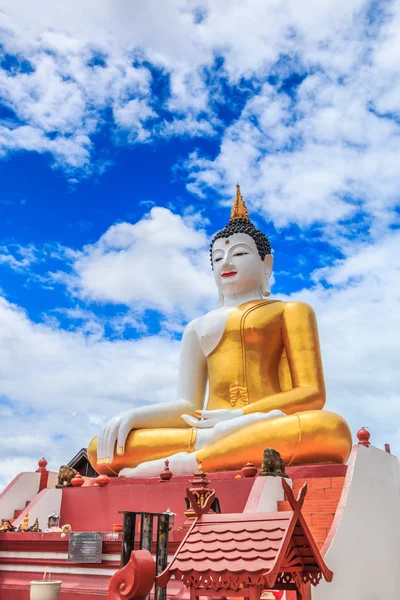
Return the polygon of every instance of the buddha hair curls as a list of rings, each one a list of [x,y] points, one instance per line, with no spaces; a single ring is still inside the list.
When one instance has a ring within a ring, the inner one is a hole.
[[[263,261],[266,255],[271,255],[271,248],[270,243],[266,235],[257,229],[249,219],[237,218],[236,219],[229,221],[227,225],[220,231],[216,233],[212,239],[210,247],[210,256],[211,264],[213,267],[212,258],[212,248],[215,241],[221,238],[227,238],[234,234],[240,233],[244,233],[250,236],[254,240],[261,260]]]

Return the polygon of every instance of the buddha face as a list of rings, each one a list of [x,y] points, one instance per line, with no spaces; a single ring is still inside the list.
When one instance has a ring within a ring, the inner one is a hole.
[[[219,291],[222,296],[226,297],[258,290],[265,290],[266,286],[266,280],[270,278],[272,263],[272,259],[271,255],[267,255],[264,260],[261,260],[257,247],[252,237],[244,233],[236,233],[226,238],[219,238],[214,242],[212,250],[212,257],[214,278]]]

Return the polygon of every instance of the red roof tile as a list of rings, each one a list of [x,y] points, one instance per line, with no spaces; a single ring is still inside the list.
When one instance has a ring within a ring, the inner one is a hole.
[[[174,570],[178,570],[182,573],[187,573],[192,570],[203,573],[209,570],[219,573],[229,571],[237,573],[245,571],[252,573],[260,573],[272,567],[290,524],[293,512],[286,513],[245,513],[222,515],[203,515],[201,519],[197,521],[181,547],[171,566]]]

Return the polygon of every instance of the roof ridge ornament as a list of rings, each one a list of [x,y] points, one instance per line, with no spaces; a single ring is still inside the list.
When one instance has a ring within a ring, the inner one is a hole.
[[[201,461],[199,459],[198,464],[198,471],[192,475],[195,477],[189,481],[193,487],[186,489],[186,495],[190,503],[190,507],[184,512],[188,520],[201,517],[202,514],[206,514],[210,512],[215,512],[210,508],[215,498],[215,490],[209,487],[210,482],[207,478],[207,473],[204,473]]]
[[[234,199],[232,208],[231,212],[230,221],[232,221],[237,219],[241,219],[250,221],[248,210],[244,200],[242,196],[240,188],[240,184],[236,184],[236,195]]]

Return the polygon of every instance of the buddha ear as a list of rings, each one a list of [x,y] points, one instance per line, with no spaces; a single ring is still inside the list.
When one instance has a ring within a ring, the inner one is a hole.
[[[270,291],[270,280],[272,272],[273,262],[273,258],[271,254],[267,254],[264,259],[263,264],[264,262],[264,274],[262,286],[262,292],[263,296],[269,296],[271,292]]]

